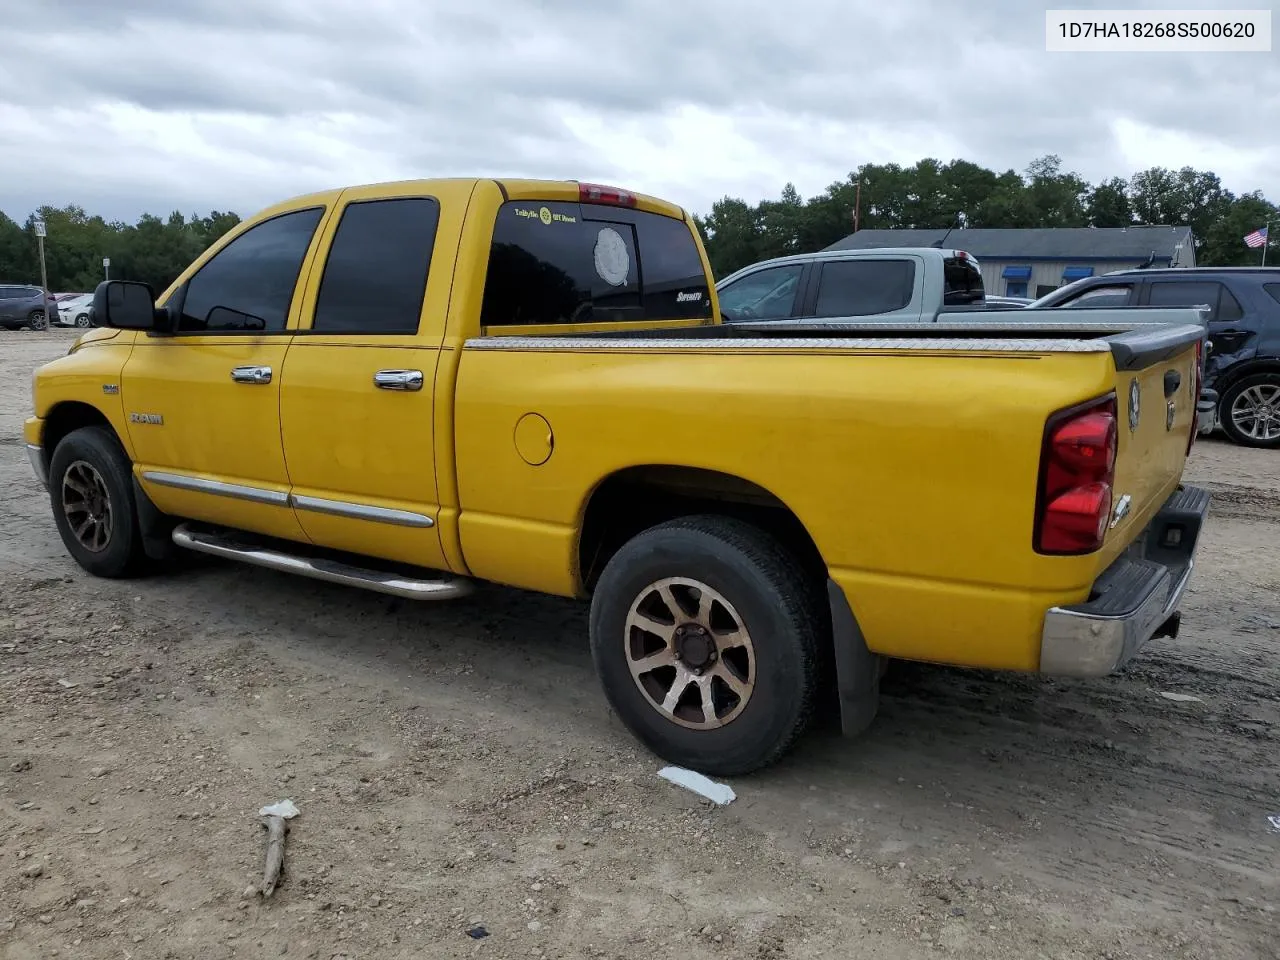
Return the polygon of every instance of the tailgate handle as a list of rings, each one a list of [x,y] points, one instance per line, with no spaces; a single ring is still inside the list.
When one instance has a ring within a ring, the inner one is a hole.
[[[1181,383],[1181,375],[1178,371],[1170,370],[1164,374],[1164,394],[1166,398],[1171,397],[1176,393]]]

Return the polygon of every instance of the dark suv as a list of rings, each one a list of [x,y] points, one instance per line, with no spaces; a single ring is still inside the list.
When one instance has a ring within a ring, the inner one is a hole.
[[[19,329],[26,327],[40,331],[46,327],[45,300],[44,292],[39,286],[23,285],[0,285],[0,329]],[[51,298],[49,304],[49,318],[57,318],[57,309]]]
[[[1217,419],[1232,442],[1253,447],[1280,448],[1280,268],[1247,268],[1197,267],[1191,268],[1128,270],[1082,279],[1057,290],[1035,302],[1032,306],[1087,309],[1123,306],[1184,306],[1207,305],[1209,309],[1209,351],[1206,359],[1205,388],[1218,394]]]

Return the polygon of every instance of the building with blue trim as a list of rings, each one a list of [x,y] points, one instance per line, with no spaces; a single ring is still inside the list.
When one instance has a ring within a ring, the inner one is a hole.
[[[1195,267],[1195,245],[1190,226],[1133,226],[1124,228],[955,229],[951,231],[927,229],[861,230],[828,247],[833,250],[934,246],[945,240],[945,247],[964,250],[980,261],[986,291],[993,295],[1039,297],[1080,278],[1148,265],[1155,267]]]

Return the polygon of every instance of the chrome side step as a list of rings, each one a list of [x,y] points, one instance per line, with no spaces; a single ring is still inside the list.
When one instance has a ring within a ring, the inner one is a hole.
[[[471,581],[442,574],[439,579],[425,579],[363,567],[328,558],[290,553],[264,544],[253,542],[248,536],[196,528],[184,523],[173,529],[172,540],[178,547],[328,582],[351,586],[413,600],[446,600],[469,595],[474,587]]]

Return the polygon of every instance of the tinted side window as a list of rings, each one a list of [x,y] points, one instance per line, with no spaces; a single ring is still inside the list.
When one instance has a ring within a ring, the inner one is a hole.
[[[495,223],[481,316],[483,326],[710,318],[709,284],[689,224],[660,215],[609,206],[512,201],[503,205]]]
[[[914,284],[915,262],[910,260],[836,260],[823,264],[815,313],[819,317],[868,316],[896,311],[910,303]]]
[[[1220,298],[1217,321],[1235,321],[1243,318],[1244,312],[1238,300],[1224,284],[1220,292]]]
[[[726,285],[718,294],[722,316],[727,320],[780,319],[795,316],[795,301],[804,266],[796,264],[764,269],[748,275]]]
[[[434,198],[401,198],[348,204],[339,223],[325,265],[312,326],[313,331],[357,333],[415,334],[418,327],[439,216],[439,204]]]
[[[323,212],[319,207],[284,214],[256,225],[234,239],[201,268],[187,283],[178,330],[185,332],[247,332],[284,330],[302,262]]]
[[[1264,289],[1273,299],[1280,303],[1280,283],[1269,283],[1264,285]]]
[[[1217,319],[1220,292],[1222,288],[1220,283],[1213,281],[1192,282],[1172,280],[1168,281],[1153,281],[1150,287],[1149,306],[1194,306],[1207,305],[1210,309],[1210,320]]]
[[[1128,304],[1133,285],[1124,284],[1094,287],[1085,291],[1074,298],[1060,305],[1066,308],[1104,308],[1124,306]]]

